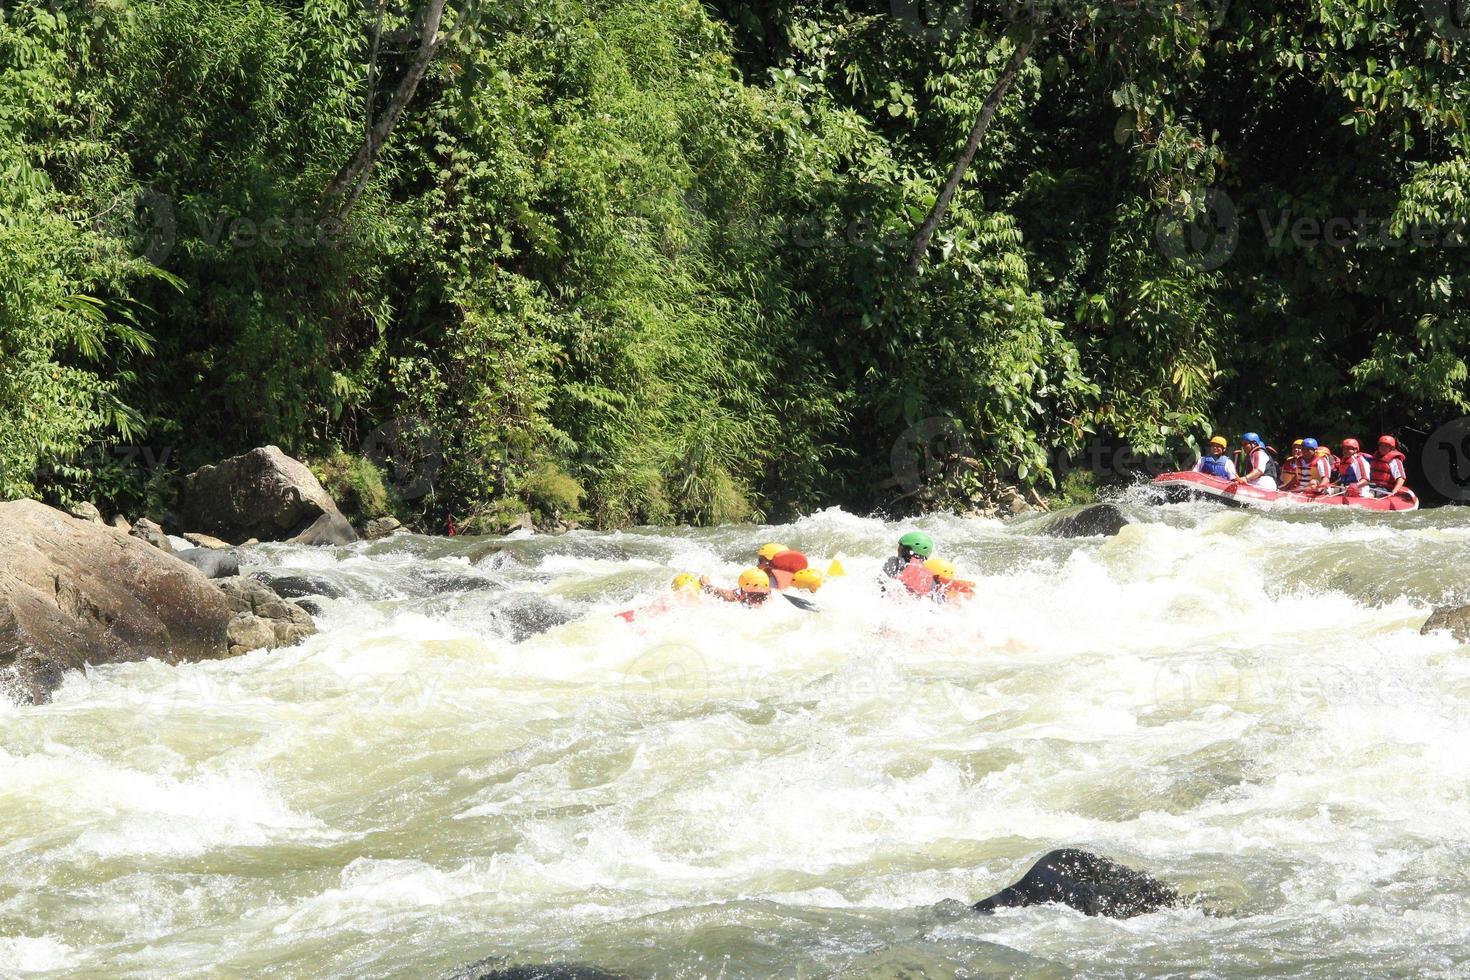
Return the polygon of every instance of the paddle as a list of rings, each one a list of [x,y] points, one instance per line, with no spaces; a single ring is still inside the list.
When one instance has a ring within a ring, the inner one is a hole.
[[[810,612],[816,612],[820,611],[820,607],[816,604],[806,599],[788,594],[783,592],[781,595],[798,608]]]

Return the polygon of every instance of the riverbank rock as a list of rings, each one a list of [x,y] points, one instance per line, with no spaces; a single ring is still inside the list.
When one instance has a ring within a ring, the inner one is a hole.
[[[22,500],[0,504],[0,675],[0,683],[25,703],[43,703],[61,683],[65,671],[86,666],[155,658],[174,664],[228,656],[227,630],[232,614],[227,598],[196,569],[140,539],[99,524],[78,520],[36,501]]]
[[[395,518],[388,515],[370,520],[364,527],[362,537],[368,540],[377,540],[388,536],[401,529],[403,525]]]
[[[198,548],[215,549],[229,549],[233,546],[228,542],[213,536],[196,532],[187,532],[179,535]]]
[[[244,575],[218,579],[216,584],[226,599],[233,614],[229,621],[227,631],[230,656],[237,655],[260,649],[269,649],[293,645],[316,633],[316,627],[309,614],[294,603],[281,598],[262,583]]]
[[[121,514],[116,514],[111,519],[109,523],[110,526],[127,534],[131,532],[132,526],[130,522]]]
[[[1131,522],[1116,505],[1102,503],[1086,505],[1074,511],[1062,513],[1047,521],[1041,530],[1048,535],[1061,538],[1072,538],[1115,535]]]
[[[267,541],[288,541],[307,544],[345,544],[358,538],[332,499],[306,465],[286,455],[276,446],[266,446],[200,469],[186,477],[180,498],[178,518],[182,526],[238,543],[252,537]]]
[[[84,501],[71,504],[65,508],[65,512],[72,517],[93,523],[104,524],[102,516],[97,507],[89,502]]]
[[[161,526],[147,518],[141,518],[132,525],[128,534],[143,541],[166,553],[173,554],[174,550],[170,541]]]
[[[193,548],[173,552],[175,556],[200,570],[207,578],[216,579],[239,575],[239,563],[232,551],[224,549]]]
[[[1445,607],[1436,609],[1426,622],[1421,630],[1421,635],[1440,630],[1449,630],[1456,639],[1463,643],[1470,643],[1470,605],[1455,607]]]

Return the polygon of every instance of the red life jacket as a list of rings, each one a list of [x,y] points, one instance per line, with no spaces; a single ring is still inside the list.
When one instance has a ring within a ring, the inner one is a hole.
[[[1370,481],[1373,486],[1385,488],[1391,488],[1397,480],[1392,474],[1390,467],[1391,462],[1398,461],[1402,464],[1406,458],[1403,453],[1395,449],[1382,458],[1375,454],[1371,459],[1371,470]]]
[[[932,591],[934,584],[934,574],[924,566],[923,560],[916,557],[911,559],[898,576],[910,593],[921,596],[927,595]]]
[[[1349,473],[1360,459],[1362,463],[1360,472],[1367,472],[1371,474],[1372,464],[1371,458],[1361,451],[1351,451],[1339,460],[1339,475],[1350,476],[1349,482],[1355,484],[1359,481],[1359,472]]]
[[[975,582],[967,580],[953,579],[939,581],[939,590],[936,598],[942,601],[966,600],[975,597]]]

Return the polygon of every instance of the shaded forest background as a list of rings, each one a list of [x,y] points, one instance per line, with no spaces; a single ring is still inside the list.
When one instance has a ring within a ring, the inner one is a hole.
[[[92,500],[117,510],[165,508],[179,473],[268,441],[316,462],[333,479],[436,527],[450,511],[488,527],[523,509],[603,525],[779,518],[834,502],[857,508],[962,505],[991,480],[1053,488],[1058,458],[1096,438],[1144,452],[1177,451],[1212,432],[1254,428],[1274,437],[1415,434],[1466,412],[1470,316],[1470,31],[1447,0],[1286,0],[1280,3],[1015,3],[825,0],[538,0],[514,5],[450,1],[434,26],[426,0],[59,0],[6,4],[0,27],[0,495]],[[1013,60],[1019,68],[915,273],[905,270],[911,244],[991,91]],[[422,79],[350,195],[331,187],[411,78],[426,39],[436,43]],[[935,437],[952,457],[920,494],[895,469],[894,447]]]

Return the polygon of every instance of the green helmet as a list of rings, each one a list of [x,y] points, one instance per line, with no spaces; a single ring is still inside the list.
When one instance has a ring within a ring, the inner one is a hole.
[[[919,557],[927,559],[931,556],[934,550],[934,543],[932,538],[925,533],[917,531],[905,533],[899,540],[899,546],[907,548]]]

